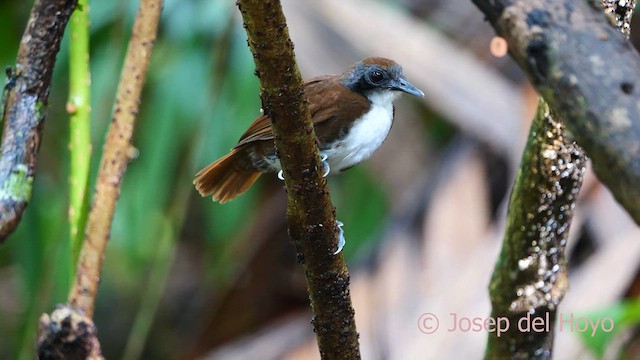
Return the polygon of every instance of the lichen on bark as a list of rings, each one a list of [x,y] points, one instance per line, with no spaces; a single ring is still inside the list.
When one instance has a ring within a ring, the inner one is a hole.
[[[33,5],[27,25],[21,41],[15,66],[7,70],[8,80],[3,93],[2,119],[3,125],[2,133],[0,167],[0,243],[6,239],[16,228],[31,197],[33,179],[36,171],[36,156],[40,146],[52,75],[64,30],[76,5],[76,0],[57,0],[51,1],[37,0]]]
[[[593,6],[582,0],[495,0],[472,0],[484,13],[499,35],[507,40],[512,57],[525,71],[532,83],[562,120],[564,125],[589,156],[597,176],[609,188],[616,199],[627,211],[636,223],[640,224],[640,131],[640,109],[637,105],[640,101],[640,56],[621,32],[608,21],[600,4]]]

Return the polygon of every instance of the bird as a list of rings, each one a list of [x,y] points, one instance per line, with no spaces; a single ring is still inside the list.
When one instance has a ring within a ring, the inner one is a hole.
[[[424,98],[424,93],[405,79],[401,66],[392,60],[380,57],[370,57],[354,64],[341,74],[316,77],[305,83],[304,89],[312,119],[325,175],[336,174],[348,169],[369,158],[372,154],[385,140],[391,129],[395,112],[393,102],[402,92]],[[261,115],[250,125],[230,152],[205,167],[196,174],[193,183],[202,197],[211,196],[213,200],[222,203],[232,200],[249,189],[262,173],[276,172],[282,180],[282,171],[274,145],[274,138],[268,115]]]

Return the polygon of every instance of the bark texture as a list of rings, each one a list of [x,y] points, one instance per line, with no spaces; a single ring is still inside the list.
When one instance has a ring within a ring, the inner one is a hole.
[[[568,289],[567,262],[565,254],[566,243],[577,196],[581,186],[587,160],[582,149],[564,135],[564,126],[552,115],[546,103],[541,100],[529,136],[511,196],[502,250],[491,279],[490,290],[493,318],[504,317],[509,320],[510,328],[498,337],[497,332],[489,333],[487,351],[485,355],[486,359],[551,359],[556,309]],[[525,317],[548,326],[548,331],[522,331],[517,326],[519,321]]]
[[[504,334],[490,333],[485,358],[490,359],[552,359],[556,310],[568,288],[567,261],[565,252],[568,233],[587,158],[583,150],[570,139],[564,125],[564,118],[551,111],[547,102],[541,99],[536,117],[533,122],[514,188],[511,195],[503,248],[493,274],[490,286],[493,317],[507,317],[510,327]],[[548,93],[549,88],[569,70],[570,87],[578,87],[574,72],[589,72],[586,68],[567,69],[554,62],[556,58],[549,64],[547,39],[555,36],[560,43],[566,40],[558,33],[575,24],[570,15],[565,17],[565,29],[548,33],[550,11],[561,12],[557,8],[546,10],[537,7],[543,2],[537,2],[533,8],[527,8],[526,25],[531,32],[528,36],[518,32],[520,28],[506,21],[503,31],[512,31],[513,40],[520,44],[529,41],[524,49],[528,62],[529,76],[533,79],[541,92],[546,88],[545,98],[558,106],[564,102],[563,89]],[[629,36],[631,15],[636,1],[623,2],[602,0],[604,13],[625,37]],[[610,146],[607,141],[614,141],[619,132],[608,138],[595,136],[594,146]],[[543,325],[525,332],[517,326],[520,320]],[[576,129],[583,139],[595,135],[591,126]],[[582,106],[575,115],[588,110],[588,102],[573,104],[565,103],[567,111],[572,106]],[[629,96],[634,90],[623,85],[610,91],[616,92],[621,90]],[[570,13],[573,8],[567,1],[562,7]],[[607,41],[609,35],[602,35],[597,41]],[[519,49],[512,49],[512,55],[517,59]],[[592,56],[589,61],[601,61],[600,57]],[[564,52],[553,50],[552,55]],[[494,27],[499,22],[494,18]],[[630,178],[634,176],[632,166]]]
[[[358,339],[349,291],[349,275],[342,254],[332,255],[337,248],[337,228],[334,212],[315,141],[315,134],[303,89],[303,82],[296,63],[292,43],[289,36],[285,18],[279,0],[238,0],[248,38],[248,43],[256,62],[256,74],[260,80],[262,102],[264,111],[272,120],[275,143],[283,169],[288,197],[287,216],[290,236],[296,247],[298,259],[304,268],[313,314],[313,327],[316,334],[322,359],[360,359]]]
[[[92,320],[73,309],[67,306],[59,306],[51,315],[43,314],[40,319],[39,330],[37,342],[37,355],[39,360],[100,360],[104,359],[101,353],[100,343],[97,338],[97,330]]]

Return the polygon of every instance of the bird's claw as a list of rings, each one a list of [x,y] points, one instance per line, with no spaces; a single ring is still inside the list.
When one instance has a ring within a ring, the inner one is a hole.
[[[346,241],[344,237],[344,231],[341,226],[345,225],[341,222],[342,221],[336,220],[336,224],[338,228],[338,249],[332,255],[336,255],[340,253],[346,243]]]
[[[328,159],[328,155],[324,152],[320,152],[320,156],[321,160],[324,170],[323,177],[325,177],[329,175],[330,171],[330,167],[327,161],[326,160]]]
[[[328,162],[326,161],[328,157],[325,152],[320,152],[320,156],[324,170],[323,177],[325,177],[329,174],[330,170],[330,168]],[[280,170],[277,175],[278,179],[284,181],[284,179],[283,170]]]

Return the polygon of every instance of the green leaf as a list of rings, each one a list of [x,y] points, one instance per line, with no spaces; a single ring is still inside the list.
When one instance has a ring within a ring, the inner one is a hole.
[[[636,299],[615,304],[574,318],[575,331],[583,342],[585,346],[593,352],[597,357],[602,358],[615,336],[629,326],[640,324],[640,300]],[[579,331],[578,328],[583,328],[578,320],[583,318],[590,322],[587,331]],[[613,325],[611,331],[609,324]]]

